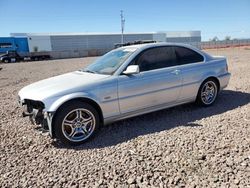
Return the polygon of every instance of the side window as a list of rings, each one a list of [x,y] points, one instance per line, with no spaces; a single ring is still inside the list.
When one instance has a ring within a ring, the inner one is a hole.
[[[143,52],[142,53],[137,60],[136,63],[137,64],[139,65],[140,69],[141,72],[146,71],[163,68],[173,66],[177,65],[176,64],[176,60],[174,51],[172,47],[155,47],[157,48],[152,48],[147,50]]]
[[[203,56],[196,52],[190,49],[183,47],[175,47],[175,51],[178,63],[179,64],[181,65],[186,64],[200,62],[204,61]]]

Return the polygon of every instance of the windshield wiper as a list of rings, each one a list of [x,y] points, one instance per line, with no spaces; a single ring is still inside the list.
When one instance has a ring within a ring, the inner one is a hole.
[[[97,72],[86,69],[81,69],[83,70],[79,70],[83,72],[93,73],[93,74],[97,73]]]

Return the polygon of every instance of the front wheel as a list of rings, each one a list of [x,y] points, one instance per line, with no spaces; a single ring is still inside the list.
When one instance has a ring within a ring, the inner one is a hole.
[[[5,63],[10,63],[10,59],[8,58],[6,58],[2,61]]]
[[[56,138],[60,140],[63,144],[70,145],[79,145],[90,139],[90,138],[94,136],[99,127],[100,121],[98,112],[90,105],[89,104],[78,101],[73,101],[62,106],[57,113],[55,119],[54,123],[54,127]]]
[[[215,101],[217,97],[218,93],[218,86],[217,82],[213,79],[209,79],[205,81],[204,81],[200,87],[197,97],[196,102],[200,105],[204,106],[208,106],[212,105]]]

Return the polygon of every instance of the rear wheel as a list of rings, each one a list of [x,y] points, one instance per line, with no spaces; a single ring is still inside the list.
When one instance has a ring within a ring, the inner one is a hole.
[[[204,106],[208,106],[212,105],[215,101],[217,97],[218,93],[218,86],[217,82],[213,79],[208,79],[204,81],[200,87],[197,97],[196,102],[200,105]]]
[[[10,63],[10,59],[8,58],[6,58],[2,61],[5,63]]]
[[[63,144],[70,145],[79,145],[92,138],[97,131],[100,123],[99,116],[98,112],[91,106],[89,104],[78,101],[74,101],[62,106],[57,113],[56,118],[55,116],[54,126],[56,138],[60,140]]]

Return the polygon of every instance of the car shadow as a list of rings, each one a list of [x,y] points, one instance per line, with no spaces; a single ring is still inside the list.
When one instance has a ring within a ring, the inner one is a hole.
[[[175,127],[180,126],[187,126],[192,127],[203,126],[194,122],[203,118],[211,116],[220,114],[225,112],[247,104],[250,102],[250,94],[239,91],[225,90],[220,92],[218,99],[212,106],[208,107],[200,107],[194,104],[188,104],[182,105],[159,111],[142,115],[132,118],[107,125],[101,128],[97,134],[93,139],[86,143],[80,146],[74,147],[66,147],[62,145],[57,142],[53,141],[53,145],[58,148],[69,148],[77,150],[98,148],[102,148],[116,145],[127,141],[140,136],[154,133],[168,130]]]

